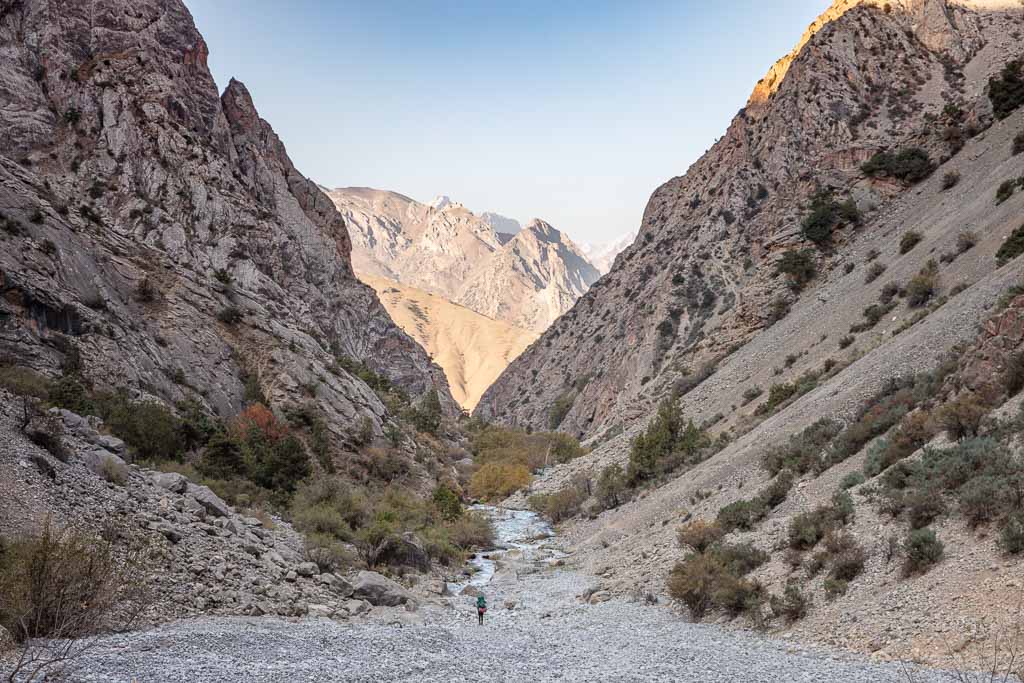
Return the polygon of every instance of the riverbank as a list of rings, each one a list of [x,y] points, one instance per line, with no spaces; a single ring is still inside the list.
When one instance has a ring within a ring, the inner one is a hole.
[[[102,637],[80,662],[69,679],[82,682],[147,681],[202,683],[217,681],[287,682],[296,681],[555,681],[679,681],[769,683],[788,681],[825,681],[847,683],[908,681],[899,665],[874,663],[855,656],[684,621],[674,610],[618,598],[592,604],[579,598],[597,586],[597,580],[571,568],[572,562],[552,561],[550,553],[559,552],[553,540],[530,541],[528,549],[514,546],[494,555],[497,569],[483,588],[490,606],[484,627],[477,626],[472,595],[426,599],[415,612],[399,608],[375,608],[358,622],[338,623],[326,619],[236,618],[204,618],[176,622],[150,631]],[[915,679],[924,682],[952,680],[943,674],[929,673]],[[521,517],[514,523],[535,531]],[[499,526],[499,540],[507,528]]]

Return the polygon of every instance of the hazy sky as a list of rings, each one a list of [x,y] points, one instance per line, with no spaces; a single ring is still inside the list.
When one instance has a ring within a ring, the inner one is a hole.
[[[579,0],[472,1],[390,0],[185,0],[211,49],[210,65],[221,89],[232,75],[247,84],[262,116],[273,125],[300,171],[328,187],[358,185],[398,191],[424,202],[444,193],[477,212],[494,211],[522,220],[541,216],[580,242],[608,240],[637,229],[648,197],[660,183],[683,172],[718,138],[771,64],[793,47],[807,25],[829,4],[828,0],[633,1]]]

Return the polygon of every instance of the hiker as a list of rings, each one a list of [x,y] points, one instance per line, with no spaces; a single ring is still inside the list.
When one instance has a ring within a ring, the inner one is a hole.
[[[479,625],[483,625],[484,621],[484,615],[487,610],[486,601],[484,595],[480,594],[477,598],[477,604],[478,621]]]

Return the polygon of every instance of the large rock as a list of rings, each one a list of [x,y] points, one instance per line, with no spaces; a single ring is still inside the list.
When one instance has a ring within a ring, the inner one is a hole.
[[[380,561],[390,566],[401,567],[411,567],[424,572],[429,571],[431,564],[430,557],[419,540],[412,534],[407,533],[401,537],[391,538],[384,547],[379,556]]]
[[[161,473],[153,475],[152,479],[155,485],[166,490],[179,494],[184,494],[189,484],[188,479],[179,473],[169,472],[167,473]]]
[[[375,606],[397,606],[414,600],[413,596],[402,586],[378,573],[369,571],[361,571],[357,576],[352,595],[354,599],[363,599]]]
[[[204,507],[209,515],[216,517],[229,517],[232,511],[230,507],[207,487],[188,483],[186,491],[193,498]]]

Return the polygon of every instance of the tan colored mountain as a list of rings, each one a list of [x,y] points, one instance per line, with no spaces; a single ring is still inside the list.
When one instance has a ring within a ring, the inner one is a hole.
[[[725,543],[750,543],[767,558],[738,585],[776,597],[751,619],[720,608],[712,617],[724,623],[754,624],[801,639],[940,666],[994,667],[991,653],[1017,638],[1024,566],[1021,501],[995,490],[1018,490],[1021,394],[1015,378],[1024,347],[1024,257],[1024,155],[1023,56],[1024,8],[1018,2],[911,0],[904,2],[836,2],[757,89],[718,143],[685,173],[656,189],[646,208],[639,236],[604,277],[507,369],[481,399],[476,415],[537,429],[558,420],[562,430],[591,438],[592,453],[544,474],[527,493],[550,493],[601,480],[611,464],[629,468],[631,453],[650,454],[652,446],[636,439],[664,400],[715,440],[683,464],[605,502],[582,491],[584,514],[562,527],[578,563],[601,577],[599,589],[620,594],[665,596],[667,572],[695,551],[677,539],[678,528],[694,518],[726,525]],[[962,488],[952,464],[975,453],[978,470],[1013,461],[1004,472]],[[842,544],[856,556],[853,570],[844,576],[836,558]],[[783,617],[796,595],[805,598],[791,625]],[[807,530],[846,505],[842,519]],[[922,570],[919,542],[932,553]]]
[[[538,219],[513,236],[495,231],[490,222],[444,196],[428,206],[396,193],[365,188],[343,188],[328,192],[345,219],[353,242],[353,263],[357,272],[391,279],[444,297],[484,315],[540,333],[569,308],[601,275],[564,234]]]
[[[454,398],[465,409],[472,410],[485,390],[509,363],[537,338],[537,334],[482,315],[439,296],[383,278],[370,275],[361,275],[362,280],[374,288],[391,318],[429,353],[433,361],[439,364],[444,371]]]

